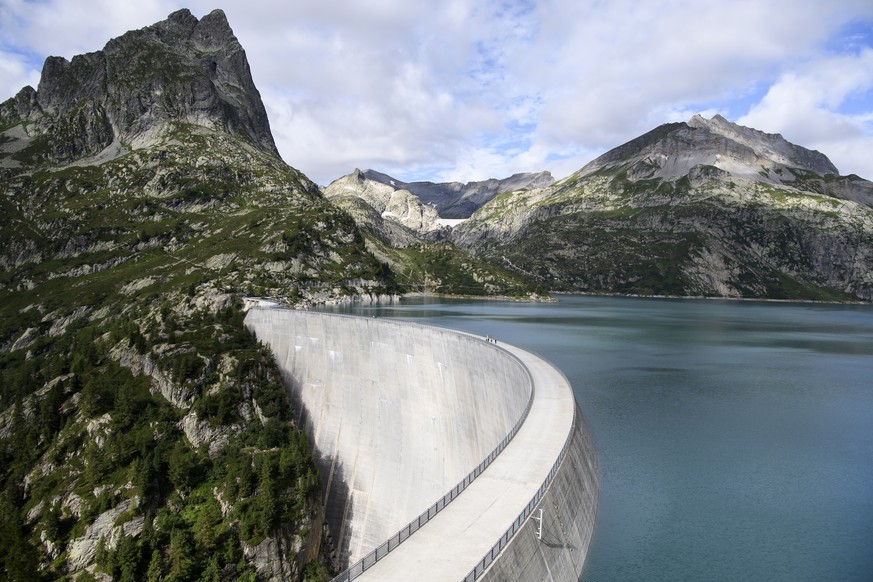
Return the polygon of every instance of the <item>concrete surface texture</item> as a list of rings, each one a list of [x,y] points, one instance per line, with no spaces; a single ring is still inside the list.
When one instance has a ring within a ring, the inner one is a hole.
[[[469,335],[382,319],[351,317],[290,310],[251,309],[245,323],[273,351],[290,392],[292,400],[313,443],[326,491],[326,520],[341,554],[339,563],[344,567],[357,561],[401,529],[468,475],[509,433],[526,410],[533,394],[529,369],[502,348]],[[562,426],[539,426],[537,432],[558,430],[560,444],[565,442],[572,426],[570,419]],[[520,452],[515,462],[524,464],[529,456],[551,455],[552,450]],[[479,544],[470,545],[472,555],[497,540],[486,533]],[[423,528],[388,556],[392,555],[424,533]],[[465,490],[443,513],[461,502],[468,494]],[[575,407],[570,393],[569,418]],[[553,465],[556,454],[544,463]],[[408,571],[400,579],[410,579]]]
[[[535,388],[532,406],[518,433],[492,464],[453,502],[401,545],[358,577],[358,581],[398,582],[412,579],[423,582],[486,580],[490,582],[521,581],[576,582],[580,577],[593,531],[599,492],[599,472],[592,440],[577,409],[571,387],[562,373],[541,358],[502,342],[502,349],[519,359],[529,369]],[[515,524],[521,525],[502,549],[495,546]],[[539,509],[543,509],[542,536],[537,534]],[[497,556],[491,563],[482,564],[485,556]]]
[[[580,416],[578,415],[565,457],[543,497],[530,514],[534,519],[528,518],[503,551],[478,580],[489,582],[516,581],[531,581],[576,582],[580,578],[595,524],[599,493],[599,472],[593,442]],[[538,533],[539,525],[537,518],[542,514],[542,527]]]

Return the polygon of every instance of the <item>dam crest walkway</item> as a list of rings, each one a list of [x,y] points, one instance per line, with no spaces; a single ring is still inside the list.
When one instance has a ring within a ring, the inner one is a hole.
[[[408,539],[358,577],[358,581],[406,581],[413,577],[418,582],[462,581],[473,571],[523,512],[548,478],[572,433],[575,419],[576,405],[572,390],[565,376],[552,365],[532,353],[502,342],[498,346],[522,362],[530,373],[534,386],[534,394],[527,418],[515,436],[501,453],[465,490],[462,494]]]

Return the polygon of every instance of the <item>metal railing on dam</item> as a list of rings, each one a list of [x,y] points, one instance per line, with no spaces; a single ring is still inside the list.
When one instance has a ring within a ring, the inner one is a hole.
[[[535,389],[529,372],[526,367],[522,365],[531,383],[531,394],[526,408],[512,429],[487,457],[460,482],[434,504],[391,537],[360,560],[333,578],[330,582],[347,582],[355,579],[397,547],[432,519],[450,503],[454,500],[492,463],[511,441],[526,419],[533,403]],[[507,357],[518,359],[510,353],[506,352]],[[431,328],[420,324],[410,323],[425,328]]]
[[[594,528],[599,502],[600,471],[592,437],[587,428],[584,416],[576,404],[574,396],[573,413],[569,432],[547,475],[534,495],[510,526],[474,568],[463,578],[463,582],[493,582],[511,580],[541,580],[576,582],[581,575]],[[568,388],[571,384],[562,371],[552,365]],[[544,514],[548,514],[552,522],[544,525]],[[521,535],[525,527],[529,528],[527,534]],[[544,362],[545,358],[532,354]],[[534,516],[539,507],[539,517]]]
[[[578,411],[574,411],[573,423],[571,431],[560,453],[546,479],[531,500],[513,523],[483,558],[469,573],[462,582],[473,582],[481,577],[490,565],[499,555],[525,523],[542,499],[552,482],[566,456],[574,437],[578,415]]]

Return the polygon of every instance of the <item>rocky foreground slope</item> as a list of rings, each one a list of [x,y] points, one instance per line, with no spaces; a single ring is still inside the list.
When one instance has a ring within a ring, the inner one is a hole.
[[[855,176],[841,176],[825,155],[789,143],[781,137],[739,126],[717,116],[709,120],[696,116],[687,123],[666,124],[597,158],[574,174],[548,187],[500,194],[452,231],[451,239],[460,246],[519,270],[552,290],[657,295],[779,298],[784,299],[873,300],[873,183]]]
[[[293,580],[324,577],[331,533],[322,531],[321,490],[304,433],[298,431],[273,358],[242,326],[241,295],[271,295],[294,305],[397,293],[392,273],[367,250],[362,234],[348,215],[329,203],[314,183],[279,159],[244,53],[220,10],[198,19],[185,9],[154,25],[111,40],[102,51],[66,59],[48,58],[38,89],[27,88],[0,106],[0,569],[11,579],[233,580],[250,579]]]

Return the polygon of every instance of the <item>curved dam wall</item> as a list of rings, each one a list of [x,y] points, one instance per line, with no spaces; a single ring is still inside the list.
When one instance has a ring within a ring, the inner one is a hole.
[[[400,530],[462,480],[496,448],[527,411],[533,392],[530,374],[521,362],[496,346],[470,336],[451,331],[386,320],[277,309],[251,309],[244,321],[260,340],[271,347],[300,418],[312,442],[325,487],[326,521],[340,553],[338,564],[344,567],[360,559]]]
[[[534,580],[556,582],[577,582],[581,576],[594,528],[599,496],[599,470],[593,441],[577,409],[573,430],[567,443],[565,453],[540,501],[535,504],[528,517],[498,556],[485,568],[480,576],[469,576],[465,582],[475,580],[493,582]]]

